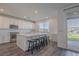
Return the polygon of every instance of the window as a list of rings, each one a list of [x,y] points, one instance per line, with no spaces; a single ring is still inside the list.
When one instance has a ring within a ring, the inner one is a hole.
[[[43,22],[39,24],[39,29],[44,32],[46,31],[47,33],[49,29],[49,23],[47,22]]]
[[[45,23],[40,23],[39,25],[40,29],[48,29],[48,22],[43,22]]]

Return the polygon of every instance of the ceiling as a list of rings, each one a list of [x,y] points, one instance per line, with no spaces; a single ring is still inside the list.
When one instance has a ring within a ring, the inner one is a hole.
[[[25,17],[26,19],[33,20],[40,20],[47,19],[53,17],[57,17],[57,11],[62,8],[66,6],[70,5],[70,3],[2,3],[4,4],[0,3],[0,9],[4,9],[4,11],[2,12],[1,10],[0,12],[15,16],[23,18]],[[35,9],[37,13],[36,15],[35,13]]]

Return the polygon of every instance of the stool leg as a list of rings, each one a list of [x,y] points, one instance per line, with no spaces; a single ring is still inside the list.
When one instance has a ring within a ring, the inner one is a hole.
[[[38,46],[39,46],[37,42],[36,43],[36,48],[38,51]]]
[[[35,47],[34,46],[34,42],[32,42],[31,51],[32,55],[33,53],[33,51]]]
[[[46,45],[48,45],[48,36],[46,39]]]
[[[28,52],[30,51],[30,43],[29,41]]]

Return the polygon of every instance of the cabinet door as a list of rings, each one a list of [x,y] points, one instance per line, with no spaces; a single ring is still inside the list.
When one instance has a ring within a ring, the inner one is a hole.
[[[3,43],[3,39],[1,35],[0,36],[0,44]]]
[[[0,30],[0,44],[2,44],[4,40],[4,37],[2,32]]]
[[[10,24],[9,19],[10,18],[4,17],[3,16],[1,20],[2,24],[1,22],[2,26],[1,28],[8,29],[9,27],[9,22]]]
[[[0,32],[0,44],[1,44],[5,43],[10,42],[10,34],[7,32],[2,32],[4,31]]]
[[[2,39],[4,39],[3,43],[11,42],[10,41],[10,33],[8,32],[4,32],[6,33],[2,36],[5,38]]]

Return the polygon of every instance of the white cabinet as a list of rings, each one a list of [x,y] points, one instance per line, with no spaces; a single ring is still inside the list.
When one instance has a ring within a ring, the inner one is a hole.
[[[34,24],[33,23],[21,20],[18,20],[18,25],[20,29],[32,29]]]
[[[33,23],[22,20],[17,19],[9,17],[1,16],[0,17],[0,44],[3,43],[11,42],[10,41],[10,32],[13,31],[11,32],[15,31],[22,32],[20,31],[24,32],[27,32],[27,29],[32,29],[34,24]],[[17,30],[10,30],[9,26],[10,28],[10,25],[17,25],[19,29]]]
[[[10,19],[9,22],[10,22],[9,25],[18,25],[18,20],[16,19],[8,18]]]
[[[4,30],[4,33],[1,29],[0,32],[0,44],[10,42],[10,36],[9,32],[5,32]]]
[[[8,18],[6,16],[6,18],[2,16],[2,18],[0,15],[0,29],[7,28],[9,28],[9,23],[10,23]]]
[[[4,39],[3,38],[3,34],[2,36],[0,32],[0,44],[3,43]]]
[[[32,29],[34,25],[33,23],[25,21],[25,20],[14,19],[12,18],[1,16],[0,17],[0,29],[6,28],[4,29],[9,29],[9,26],[12,25],[18,25],[19,29]]]
[[[3,35],[4,39],[3,37],[4,41],[3,42],[5,43],[10,42],[10,34],[11,33],[7,32]]]

